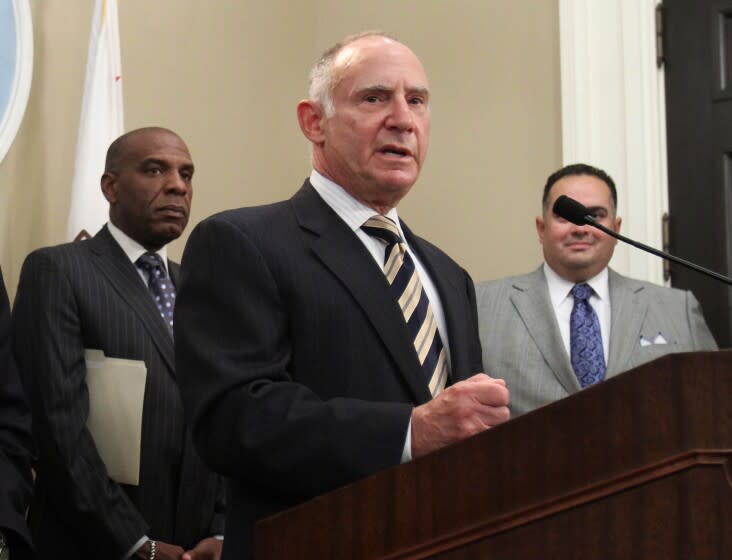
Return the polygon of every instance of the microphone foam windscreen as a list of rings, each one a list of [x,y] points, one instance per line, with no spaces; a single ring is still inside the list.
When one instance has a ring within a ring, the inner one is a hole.
[[[556,200],[553,207],[553,212],[557,215],[577,225],[584,225],[588,223],[585,217],[590,213],[584,205],[573,199],[564,195],[560,195]]]

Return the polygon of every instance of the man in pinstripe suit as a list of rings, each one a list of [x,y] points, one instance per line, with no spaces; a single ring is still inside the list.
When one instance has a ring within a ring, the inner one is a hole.
[[[214,537],[223,533],[222,481],[202,464],[192,446],[174,371],[174,349],[170,326],[153,300],[155,275],[169,276],[175,284],[179,267],[167,259],[166,244],[180,236],[188,222],[194,167],[186,145],[173,131],[157,128],[143,128],[125,134],[110,145],[100,187],[110,205],[110,222],[89,240],[36,250],[24,262],[13,314],[16,357],[34,417],[33,434],[38,449],[36,491],[30,510],[30,525],[40,558],[177,558],[189,550],[189,558],[220,558],[221,541]],[[101,349],[106,356],[144,361],[148,373],[144,396],[139,486],[121,485],[109,478],[86,425],[89,407],[84,356],[84,349]],[[154,274],[139,264],[138,258],[158,259]]]
[[[24,399],[11,352],[9,302],[0,270],[0,558],[4,557],[3,553],[5,548],[9,548],[13,559],[33,558],[32,554],[25,513],[31,493],[31,436],[30,431],[31,419],[27,404]]]

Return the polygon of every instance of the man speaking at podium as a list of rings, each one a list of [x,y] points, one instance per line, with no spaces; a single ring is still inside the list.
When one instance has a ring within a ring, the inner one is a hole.
[[[256,520],[373,473],[467,437],[508,419],[508,393],[503,382],[482,375],[473,284],[467,273],[439,249],[412,233],[398,216],[396,207],[418,178],[427,150],[430,122],[430,95],[424,69],[411,49],[380,33],[367,33],[344,40],[326,52],[311,71],[309,99],[299,102],[297,112],[300,128],[312,145],[313,172],[292,199],[266,206],[229,211],[203,221],[191,235],[185,251],[175,320],[178,371],[198,448],[210,466],[229,477],[231,490],[224,545],[224,558],[251,557]]]
[[[617,195],[614,182],[604,171],[585,164],[574,164],[560,169],[548,178],[543,193],[543,215],[535,219],[545,263],[530,274],[481,283],[477,289],[480,331],[485,371],[505,378],[511,393],[511,414],[517,416],[668,353],[717,349],[716,344],[703,318],[699,304],[691,292],[667,288],[625,277],[607,268],[616,243],[614,238],[590,226],[578,226],[554,214],[552,209],[559,196],[566,195],[587,207],[598,222],[613,231],[619,232],[622,220],[616,215]]]

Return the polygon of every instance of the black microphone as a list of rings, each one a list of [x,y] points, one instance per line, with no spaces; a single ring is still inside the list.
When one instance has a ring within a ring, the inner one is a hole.
[[[609,229],[597,222],[588,209],[578,201],[564,195],[560,195],[555,202],[553,206],[553,212],[557,215],[577,225],[590,225],[619,240],[634,246],[640,249],[688,268],[704,274],[732,286],[732,278],[725,276],[670,254],[663,252],[651,247],[623,236]]]
[[[565,195],[560,195],[555,202],[553,208],[553,212],[559,216],[577,225],[591,224],[594,220],[589,211],[586,207],[577,201]]]

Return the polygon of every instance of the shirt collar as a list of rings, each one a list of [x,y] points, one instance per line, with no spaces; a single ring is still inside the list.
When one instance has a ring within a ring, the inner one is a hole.
[[[109,231],[112,236],[132,263],[135,264],[139,257],[148,252],[148,250],[135,240],[133,239],[110,221],[106,224]],[[160,256],[167,272],[168,271],[167,252],[167,246],[163,246],[162,248],[155,252]]]
[[[355,232],[370,218],[374,216],[377,212],[356,199],[342,187],[313,169],[310,176],[311,184],[327,205],[332,208],[341,219]],[[399,219],[396,208],[392,208],[384,215],[395,222],[403,240],[404,234]]]
[[[575,283],[565,279],[559,275],[545,262],[543,267],[553,307],[555,308],[566,298],[570,295],[570,291],[574,287]],[[609,301],[608,267],[605,267],[595,276],[584,282],[592,288],[595,294],[600,300]]]

